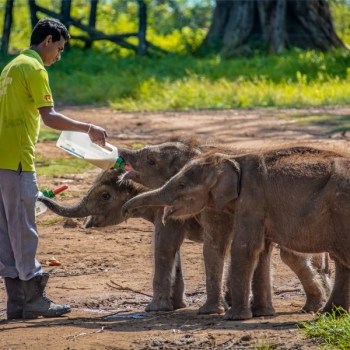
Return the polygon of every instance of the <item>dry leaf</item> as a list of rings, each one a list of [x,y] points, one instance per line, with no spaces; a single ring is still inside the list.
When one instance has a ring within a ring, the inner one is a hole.
[[[49,259],[49,261],[48,265],[51,266],[60,266],[62,265],[61,262],[56,259],[56,258],[53,257]]]

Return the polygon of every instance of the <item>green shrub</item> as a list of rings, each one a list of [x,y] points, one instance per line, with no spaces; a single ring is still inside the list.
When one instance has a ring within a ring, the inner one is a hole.
[[[344,349],[349,349],[350,339],[350,316],[343,309],[339,308],[335,310],[330,314],[328,313],[319,316],[314,320],[310,322],[301,322],[299,328],[307,337],[316,339],[321,343],[322,348],[327,349],[335,349],[340,350]]]

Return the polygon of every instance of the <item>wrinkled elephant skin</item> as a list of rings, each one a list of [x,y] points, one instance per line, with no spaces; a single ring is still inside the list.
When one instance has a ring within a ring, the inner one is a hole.
[[[212,152],[196,157],[187,164],[161,188],[141,194],[128,201],[123,207],[123,213],[135,208],[152,205],[165,205],[164,222],[174,218],[184,220],[202,213],[209,208],[230,213],[233,217],[234,233],[231,249],[231,289],[232,305],[225,315],[226,319],[247,319],[257,314],[255,297],[254,290],[267,288],[270,250],[269,242],[273,242],[286,249],[282,257],[283,261],[294,261],[290,257],[291,251],[310,254],[328,252],[335,261],[336,273],[332,293],[322,311],[326,312],[331,311],[333,305],[349,309],[350,269],[350,238],[347,234],[350,190],[350,160],[333,152],[305,147],[292,147],[262,152],[253,152],[242,155],[231,156]],[[249,300],[251,285],[254,296],[252,307]],[[300,271],[298,266],[295,271],[300,277]],[[259,283],[259,276],[263,276],[261,281],[263,285]]]
[[[137,179],[146,186],[152,188],[160,187],[164,183],[191,159],[205,151],[214,149],[211,145],[200,146],[192,140],[187,144],[183,142],[172,142],[159,145],[145,147],[137,151],[122,150],[121,154],[133,170],[129,176],[133,177],[133,173],[137,174]],[[204,198],[203,206],[194,214],[198,214],[198,219],[204,228],[204,251],[206,275],[207,302],[199,309],[199,313],[214,313],[222,310],[217,304],[223,305],[221,286],[225,254],[232,238],[232,228],[230,224],[230,214],[212,209],[199,213],[202,208],[206,204],[207,198]],[[307,312],[311,311],[315,312],[320,309],[326,297],[329,287],[328,277],[321,271],[318,276],[310,263],[310,257],[301,256],[289,251],[287,255],[281,247],[281,257],[290,268],[296,273],[304,287],[307,297],[303,310]],[[253,287],[253,294],[256,290],[253,302],[254,315],[259,316],[274,315],[274,310],[272,304],[271,287],[267,281],[270,281],[270,259],[268,254],[266,260],[260,259],[266,265],[261,267],[261,274],[257,273],[254,278],[256,282]],[[192,209],[199,205],[200,198],[194,194],[191,199],[195,204]],[[225,149],[224,151],[239,154],[243,152],[242,150]],[[261,285],[265,287],[262,291]]]

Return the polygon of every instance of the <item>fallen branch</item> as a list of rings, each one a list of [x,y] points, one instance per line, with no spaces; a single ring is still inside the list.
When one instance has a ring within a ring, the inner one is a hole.
[[[104,331],[105,326],[102,326],[102,328],[100,330],[92,332],[83,332],[79,334],[75,335],[72,335],[65,337],[66,339],[73,338],[73,341],[76,341],[76,337],[77,339],[78,337],[87,335],[100,333]]]
[[[298,288],[294,288],[296,289],[290,289],[275,291],[274,294],[277,295],[285,293],[295,292],[299,292],[300,294],[301,290]]]
[[[132,292],[146,296],[152,298],[152,295],[147,294],[137,290],[132,289],[128,287],[122,286],[112,280],[109,281],[114,285],[111,285],[107,283],[107,285],[113,288],[115,288],[119,290],[131,291]]]

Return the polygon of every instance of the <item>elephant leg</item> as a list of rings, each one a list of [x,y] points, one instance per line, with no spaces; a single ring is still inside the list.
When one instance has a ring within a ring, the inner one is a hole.
[[[330,297],[325,305],[322,310],[322,312],[326,312],[330,313],[333,309],[341,307],[343,309],[347,312],[349,312],[350,302],[350,269],[348,268],[336,259],[335,260],[335,276],[333,289]]]
[[[311,264],[316,270],[321,281],[322,285],[326,298],[328,298],[331,292],[332,286],[331,276],[331,272],[329,264],[329,258],[330,258],[328,253],[320,253],[318,254],[313,254],[311,257]]]
[[[227,254],[226,261],[225,265],[227,265],[226,270],[227,270],[225,275],[224,284],[224,297],[226,302],[229,307],[231,307],[232,303],[231,292],[232,285],[231,284],[232,268],[229,254]]]
[[[207,299],[205,303],[198,311],[199,314],[211,314],[215,313],[222,314],[229,308],[224,298],[223,287],[223,278],[225,257],[230,243],[233,232],[233,217],[229,214],[224,213],[211,209],[205,209],[201,216],[201,220],[204,230],[204,240],[203,251],[206,276],[206,285]]]
[[[253,315],[250,304],[250,289],[255,268],[257,265],[259,256],[264,248],[264,229],[263,220],[251,218],[237,220],[236,226],[231,249],[232,279],[231,281],[232,285],[231,289],[232,305],[230,309],[225,313],[224,319],[231,320],[242,320],[252,318]]]
[[[146,311],[171,311],[175,308],[183,307],[186,305],[183,299],[183,288],[184,284],[182,276],[181,265],[175,266],[175,260],[185,236],[185,231],[182,224],[180,222],[170,221],[164,226],[161,221],[162,213],[161,210],[155,222],[154,239],[154,266],[153,289],[153,298],[150,304],[147,304]],[[176,305],[173,305],[173,302],[176,298]],[[173,293],[173,288],[175,284],[175,293]]]
[[[275,314],[272,302],[271,277],[271,256],[273,245],[270,241],[265,241],[265,245],[264,250],[260,253],[258,262],[256,268],[254,272],[252,283],[252,292],[253,296],[251,306],[253,316],[259,317],[262,316],[271,316]]]
[[[306,302],[302,309],[303,311],[308,312],[316,312],[322,307],[324,303],[326,298],[325,291],[324,291],[317,272],[313,267],[311,263],[311,257],[306,255],[300,254],[286,248],[280,246],[280,255],[281,259],[296,275],[300,281],[302,285],[306,295]]]
[[[175,265],[173,282],[172,291],[171,302],[172,300],[173,308],[176,309],[185,308],[187,305],[184,300],[184,292],[185,288],[182,271],[181,256],[180,251],[179,249],[176,253],[175,260]]]

